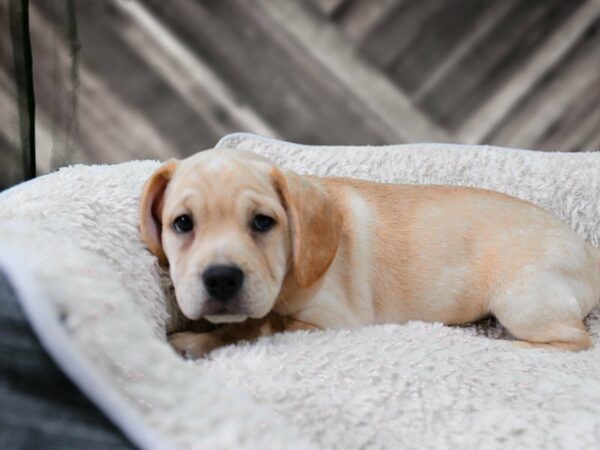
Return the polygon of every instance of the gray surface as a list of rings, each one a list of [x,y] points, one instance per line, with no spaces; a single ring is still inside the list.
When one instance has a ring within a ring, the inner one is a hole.
[[[2,272],[0,272],[0,449],[84,449],[89,450],[112,449],[129,449],[134,448],[125,438],[61,371],[42,348],[27,321],[13,291]]]

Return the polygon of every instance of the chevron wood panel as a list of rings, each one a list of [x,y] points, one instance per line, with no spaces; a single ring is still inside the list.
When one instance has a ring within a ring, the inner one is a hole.
[[[310,144],[379,144],[424,141],[482,143],[560,151],[600,150],[600,0],[275,0],[95,0],[62,1],[30,0],[30,9],[37,105],[38,147],[44,154],[40,171],[72,162],[114,162],[137,158],[165,158],[185,155],[213,145],[221,135],[235,131],[249,131]],[[14,118],[10,60],[6,47],[0,55],[0,92],[6,100],[0,106],[1,117]],[[15,158],[14,128],[4,127],[0,134],[3,158]]]

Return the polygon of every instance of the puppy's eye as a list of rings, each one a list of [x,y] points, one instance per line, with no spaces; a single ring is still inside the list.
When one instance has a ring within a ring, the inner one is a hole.
[[[252,230],[258,232],[263,233],[269,231],[276,223],[274,219],[268,216],[260,214],[257,214],[253,219],[251,226]]]
[[[177,217],[173,222],[173,229],[178,233],[186,233],[190,232],[193,228],[193,221],[190,215],[185,214]]]

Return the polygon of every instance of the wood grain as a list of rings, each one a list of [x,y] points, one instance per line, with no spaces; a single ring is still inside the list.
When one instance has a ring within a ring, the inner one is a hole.
[[[380,144],[425,141],[480,143],[563,151],[600,149],[600,38],[600,0],[276,0],[101,0],[30,0],[30,8],[37,110],[39,169],[45,170],[74,162],[118,162],[136,158],[182,157],[215,144],[222,135],[237,131],[247,131],[308,144]],[[3,38],[0,42],[0,116],[5,124],[0,132],[1,164],[13,166],[17,150],[14,131],[15,109],[14,83],[9,42]],[[0,25],[7,26],[6,15],[0,13]]]

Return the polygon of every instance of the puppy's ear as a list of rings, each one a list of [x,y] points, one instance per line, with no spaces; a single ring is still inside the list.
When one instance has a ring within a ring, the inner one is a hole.
[[[166,265],[168,261],[162,247],[162,214],[164,203],[164,193],[167,186],[172,177],[177,165],[176,161],[172,160],[167,162],[153,173],[144,186],[140,208],[140,227],[142,236],[151,252],[158,257],[161,264]]]
[[[337,251],[342,229],[342,213],[327,193],[317,185],[306,178],[292,172],[283,172],[273,167],[271,174],[275,187],[279,194],[287,213],[291,231],[294,276],[299,286],[306,287],[318,280],[327,270],[332,262]]]

